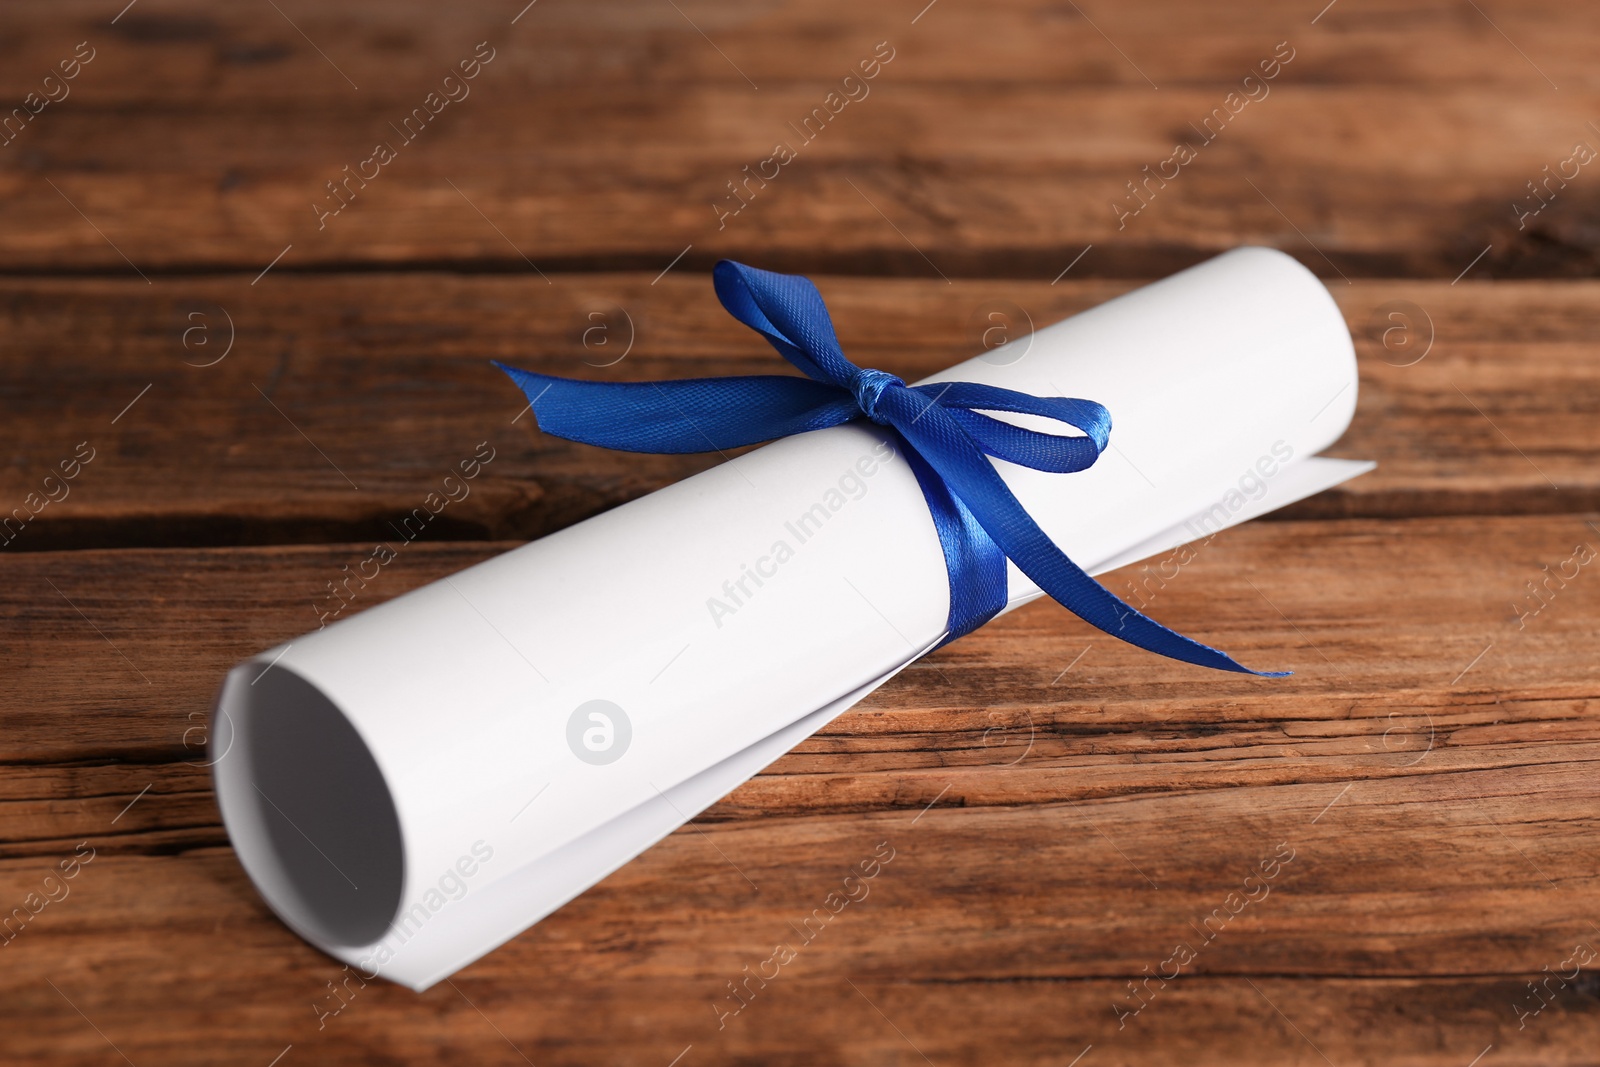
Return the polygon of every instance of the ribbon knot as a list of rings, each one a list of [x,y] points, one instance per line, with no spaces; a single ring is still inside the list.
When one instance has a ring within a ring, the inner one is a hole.
[[[849,379],[847,385],[854,397],[857,405],[869,420],[884,425],[890,425],[889,420],[878,413],[878,404],[885,390],[891,386],[905,386],[904,380],[892,374],[869,368],[863,368],[857,370]]]
[[[946,563],[950,593],[945,643],[970,632],[1008,606],[1007,560],[1066,608],[1111,635],[1158,654],[1211,668],[1255,674],[1225,654],[1168,629],[1119,600],[1067,557],[1029,515],[995,468],[994,459],[1054,473],[1071,473],[1089,468],[1108,445],[1112,419],[1104,406],[1089,400],[1038,396],[988,385],[957,381],[908,386],[896,375],[854,365],[845,357],[820,294],[808,279],[721,261],[712,274],[718,298],[732,315],[761,334],[805,376],[767,375],[644,382],[587,382],[539,374],[496,363],[524,390],[541,429],[558,437],[614,449],[656,453],[719,451],[868,418],[895,441],[922,489]],[[1052,434],[1021,428],[983,412],[1007,412],[1049,418],[1079,431],[1074,434]]]

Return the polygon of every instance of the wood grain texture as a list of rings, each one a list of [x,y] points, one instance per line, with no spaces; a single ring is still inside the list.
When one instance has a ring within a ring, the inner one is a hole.
[[[550,0],[457,4],[61,0],[0,11],[0,973],[0,1064],[641,1064],[1277,1064],[1591,1064],[1600,1034],[1600,815],[1600,587],[1587,555],[1600,546],[1600,179],[1574,146],[1600,146],[1599,9],[1562,0],[1048,3]],[[1009,338],[1242,242],[1282,246],[1328,281],[1356,340],[1362,385],[1355,421],[1333,454],[1379,461],[1377,472],[1201,545],[1191,561],[1123,569],[1107,585],[1169,624],[1291,678],[1220,676],[1143,655],[1044,603],[1012,613],[925,660],[568,907],[425,995],[354,979],[274,919],[228,849],[201,749],[215,687],[238,660],[314,627],[328,585],[482,448],[494,458],[356,602],[366,607],[721,462],[607,453],[545,437],[488,359],[608,381],[775,371],[778,359],[715,304],[706,269],[722,255],[816,275],[852,357],[913,379],[982,351],[997,312]],[[494,58],[412,141],[395,129],[481,41]],[[882,41],[894,57],[814,138],[793,130]],[[1195,130],[1282,41],[1294,58],[1213,137]],[[818,935],[804,927],[852,867],[886,847],[894,858]],[[376,177],[326,197],[381,139],[399,146]],[[782,140],[799,148],[775,178],[728,192]],[[1182,140],[1200,147],[1176,176],[1129,191]],[[782,944],[796,951],[775,977],[730,991]],[[45,76],[93,50],[66,88]]]
[[[1554,776],[1519,769],[1469,787],[1440,778],[1430,790],[1360,786],[1313,826],[1310,821],[1336,790],[1306,787],[1081,806],[991,810],[835,816],[679,833],[528,934],[422,997],[381,983],[363,987],[275,922],[225,849],[162,857],[97,855],[7,948],[6,1005],[31,1021],[0,1036],[8,1057],[103,1064],[111,1040],[135,1063],[267,1062],[291,1043],[304,1062],[518,1063],[668,1062],[688,1046],[702,1063],[922,1062],[1068,1062],[1092,1043],[1096,1061],[1129,1064],[1176,1053],[1203,1063],[1239,1063],[1238,1045],[1262,1061],[1417,1063],[1467,1062],[1491,1042],[1504,1063],[1578,1062],[1598,1031],[1591,989],[1569,990],[1519,1031],[1515,1007],[1528,998],[1527,981],[1597,938],[1584,919],[1593,881],[1569,877],[1595,858],[1592,831],[1551,816],[1588,789],[1579,770]],[[852,866],[887,841],[894,854],[865,895],[804,941],[796,930]],[[1195,931],[1280,843],[1293,852],[1267,894],[1205,940]],[[1184,942],[1198,958],[1119,1029],[1115,1005],[1138,1005],[1127,983],[1157,969]],[[731,1019],[727,983],[741,981],[781,943],[797,955]],[[7,861],[0,876],[9,893],[31,891],[42,872]],[[1550,829],[1535,835],[1517,818],[1541,795]],[[1553,888],[1530,870],[1519,848],[1564,878]],[[350,981],[337,1016],[318,1018],[341,1004],[326,984]],[[1229,828],[1197,841],[1198,825]],[[718,849],[761,888],[752,891]]]
[[[1296,671],[1288,680],[1207,674],[1112,641],[1051,604],[1030,605],[908,669],[893,685],[710,811],[708,820],[917,807],[950,786],[947,802],[1005,806],[1024,796],[1043,802],[1331,781],[1326,775],[1423,776],[1435,770],[1482,771],[1534,759],[1591,760],[1600,665],[1583,655],[1600,631],[1600,590],[1586,566],[1538,610],[1525,589],[1600,536],[1582,517],[1258,523],[1219,534],[1182,567],[1130,567],[1106,577],[1107,586],[1176,627],[1228,648],[1247,662]],[[327,576],[368,548],[347,545],[201,550],[124,550],[3,556],[4,622],[16,639],[1,652],[13,698],[0,711],[0,759],[19,770],[5,785],[11,855],[45,852],[107,820],[146,784],[153,790],[120,824],[127,835],[194,826],[194,793],[205,793],[204,718],[221,675],[238,660],[315,628]],[[408,545],[354,607],[368,607],[512,546],[493,544]],[[76,684],[61,688],[63,663],[76,667]]]
[[[1453,277],[1492,243],[1479,275],[1590,275],[1596,265],[1600,188],[1582,168],[1542,212],[1522,223],[1511,205],[1583,143],[1600,146],[1591,124],[1600,90],[1588,55],[1598,16],[1583,6],[1548,0],[1489,15],[1469,5],[1433,1],[1398,12],[1376,0],[1345,0],[1312,23],[1316,5],[1256,0],[1224,11],[1209,5],[939,4],[912,23],[923,3],[682,5],[544,0],[511,25],[518,4],[454,6],[447,21],[422,4],[240,5],[221,10],[194,0],[136,7],[111,26],[100,5],[84,2],[14,14],[0,98],[20,103],[83,40],[96,52],[59,103],[49,104],[0,149],[0,258],[7,270],[72,269],[133,275],[224,268],[254,274],[292,243],[277,271],[430,263],[493,270],[628,268],[655,272],[692,245],[681,265],[702,269],[724,254],[809,271],[1051,279],[1091,242],[1079,273],[1157,276],[1249,239],[1289,247],[1323,274]],[[409,143],[395,128],[483,40],[496,58]],[[791,130],[884,41],[895,59],[808,142]],[[1282,41],[1294,59],[1217,131],[1195,131]],[[348,207],[325,221],[313,207],[383,140],[397,157],[350,191]],[[748,187],[749,207],[727,220],[714,208],[783,141],[798,153],[768,184]],[[1169,156],[1186,139],[1199,156],[1145,195],[1150,204],[1128,221],[1129,184]]]
[[[500,359],[545,372],[613,380],[777,372],[786,365],[757,337],[721,311],[705,277],[619,274],[539,280],[427,274],[275,278],[255,289],[231,279],[164,280],[160,285],[63,279],[0,281],[0,324],[9,342],[0,417],[11,430],[0,475],[0,506],[30,521],[6,532],[5,554],[68,547],[316,542],[383,538],[484,441],[495,453],[465,500],[449,505],[429,527],[428,539],[532,538],[704,469],[720,456],[626,456],[540,435],[521,395],[487,360]],[[1594,359],[1596,282],[1450,284],[1377,281],[1332,285],[1357,340],[1361,382],[1356,422],[1333,454],[1378,460],[1379,470],[1289,511],[1298,517],[1579,512],[1600,509],[1600,363]],[[915,379],[983,351],[991,314],[1001,314],[1008,336],[1101,303],[1131,286],[1125,282],[930,282],[819,278],[847,348],[858,361]],[[82,442],[95,452],[63,499],[41,507],[26,500]]]
[[[557,916],[424,997],[369,985],[318,1030],[315,1005],[339,970],[272,920],[223,845],[192,730],[223,670],[241,655],[304,630],[322,577],[360,546],[35,553],[4,558],[7,630],[27,637],[7,650],[5,847],[0,888],[18,903],[84,841],[95,852],[64,899],[46,906],[7,943],[3,999],[33,1021],[0,1039],[11,1054],[89,1063],[105,1049],[65,996],[137,1063],[267,1058],[291,1043],[323,1063],[387,1054],[405,1062],[514,1061],[507,1038],[535,1062],[586,1063],[605,1056],[664,1062],[691,1043],[698,1062],[815,1062],[815,1057],[913,1059],[895,1027],[936,1063],[1065,1061],[1091,1043],[1112,1063],[1180,1050],[1199,1062],[1225,1062],[1239,1039],[1281,1059],[1371,1059],[1390,1049],[1393,1062],[1443,1062],[1493,1043],[1510,1062],[1545,1062],[1591,1038],[1600,1019],[1590,985],[1577,985],[1519,1030],[1528,979],[1600,937],[1588,918],[1600,857],[1592,784],[1600,756],[1600,667],[1588,653],[1600,632],[1600,588],[1584,570],[1520,626],[1511,606],[1526,579],[1600,536],[1578,517],[1258,523],[1220,535],[1152,596],[1162,620],[1295,676],[1279,680],[1204,676],[1110,641],[1049,604],[1028,606],[931,657]],[[714,1004],[804,918],[848,868],[886,840],[896,852],[872,889],[721,1028]],[[374,602],[507,546],[417,544],[392,567]],[[1200,925],[1281,845],[1293,853],[1266,895],[1235,918]],[[1195,950],[1193,967],[1139,1004],[1126,987],[1170,958],[1178,942]],[[837,1036],[800,1039],[808,1019],[838,1016]],[[176,1039],[204,1019],[213,1043],[202,1049]],[[1148,578],[1133,568],[1108,579],[1113,590]],[[76,685],[62,692],[60,661],[75,663]]]

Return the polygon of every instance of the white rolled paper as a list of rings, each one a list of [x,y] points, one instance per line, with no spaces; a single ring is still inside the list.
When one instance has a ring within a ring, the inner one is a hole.
[[[417,989],[428,987],[557,909],[801,741],[942,639],[948,603],[947,569],[927,506],[908,464],[876,425],[855,423],[782,440],[259,655],[230,672],[218,698],[210,744],[220,808],[241,862],[271,908],[298,934],[339,959]],[[1114,419],[1110,450],[1088,471],[1062,476],[996,463],[1006,481],[1046,532],[1079,564],[1096,573],[1166,550],[1341,482],[1371,465],[1314,457],[1347,427],[1356,403],[1355,355],[1341,314],[1322,284],[1288,255],[1243,247],[928,378],[980,382],[1036,394],[1084,397],[1106,404]],[[1011,566],[1010,607],[1040,594]],[[1006,416],[1052,432],[1056,424]]]

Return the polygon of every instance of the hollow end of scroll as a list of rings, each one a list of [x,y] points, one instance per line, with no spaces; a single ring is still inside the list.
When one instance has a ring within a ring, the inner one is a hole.
[[[344,713],[315,686],[282,664],[245,663],[230,674],[216,703],[209,744],[215,784],[224,821],[240,861],[267,902],[289,925],[311,939],[330,945],[361,946],[381,939],[397,913],[403,889],[404,850],[396,807],[373,754]]]

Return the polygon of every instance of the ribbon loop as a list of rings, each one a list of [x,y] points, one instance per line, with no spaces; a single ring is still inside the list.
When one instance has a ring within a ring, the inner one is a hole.
[[[1063,606],[1114,637],[1168,657],[1217,669],[1276,677],[1280,672],[1253,672],[1219,651],[1166,628],[1119,600],[1068,558],[1023,508],[992,463],[990,457],[1042,471],[1071,474],[1091,467],[1109,444],[1111,413],[1095,401],[1062,397],[1043,397],[967,381],[910,386],[894,374],[853,365],[843,354],[821,295],[807,278],[759,270],[726,260],[715,265],[714,284],[721,303],[735,318],[759,332],[806,377],[762,376],[633,383],[584,382],[528,372],[496,363],[524,390],[541,429],[560,437],[616,449],[662,453],[720,450],[865,419],[884,427],[902,449],[924,495],[945,558],[950,592],[945,643],[970,632],[1007,607],[1007,559]],[[1002,412],[1049,418],[1080,432],[1053,435],[1017,426],[982,412]]]

